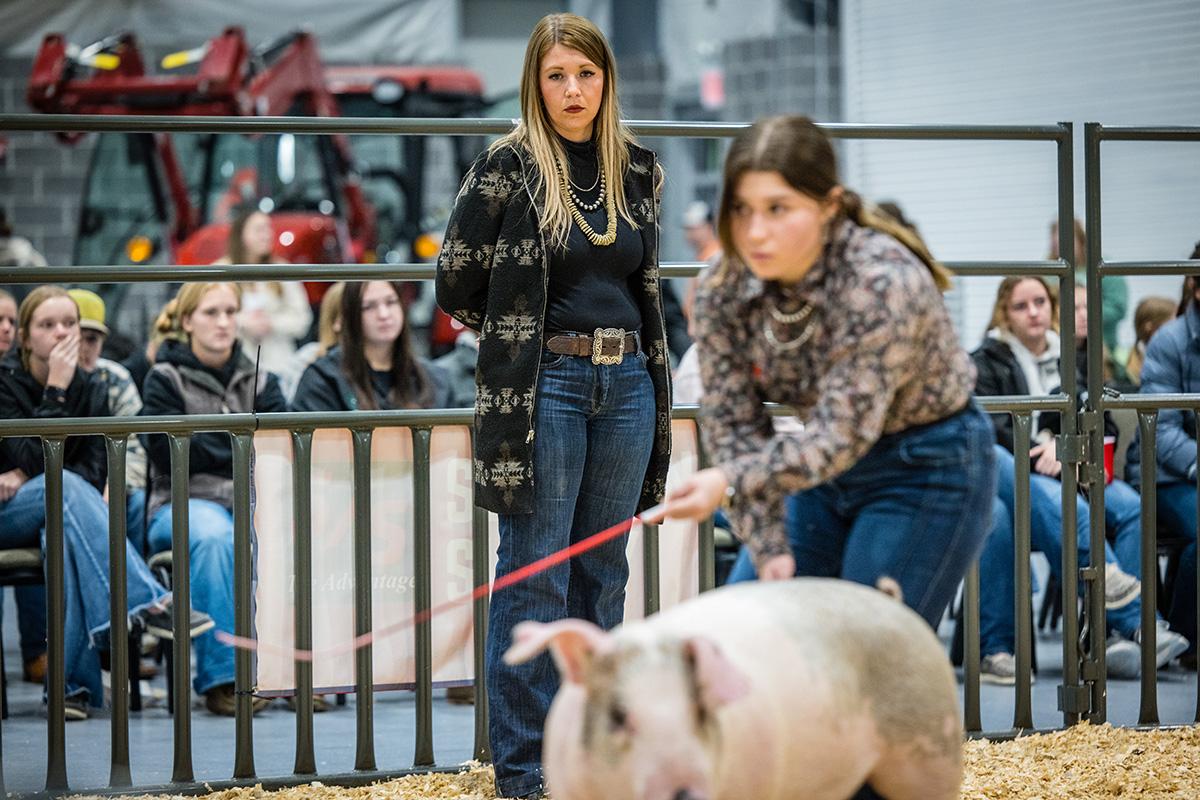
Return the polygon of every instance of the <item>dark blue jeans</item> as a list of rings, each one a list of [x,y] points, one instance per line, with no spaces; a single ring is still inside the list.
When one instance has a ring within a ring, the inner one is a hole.
[[[1015,653],[1015,566],[1014,561],[1015,467],[1013,454],[997,444],[997,498],[1008,513],[994,516],[993,528],[980,555],[980,631],[982,656],[1003,652]],[[1056,479],[1031,472],[1030,481],[1030,527],[1031,549],[1042,552],[1047,558],[1052,573],[1061,581],[1062,547],[1062,484]],[[1115,530],[1119,544],[1137,538],[1140,504],[1136,494],[1123,482],[1114,481],[1105,491],[1106,526]],[[1127,638],[1131,637],[1140,623],[1140,600],[1136,599],[1123,608],[1106,611],[1107,626]],[[1090,564],[1090,509],[1081,496],[1076,496],[1076,534],[1079,566]],[[1118,559],[1106,541],[1105,562],[1114,562]]]
[[[948,419],[882,437],[853,468],[823,485],[789,496],[786,509],[788,530],[799,576],[837,577],[872,586],[880,577],[889,576],[900,584],[905,602],[935,628],[988,533],[995,487],[994,434],[989,419],[974,405]],[[745,547],[727,582],[752,579],[755,573]]]
[[[1197,640],[1197,612],[1196,601],[1197,563],[1197,546],[1196,539],[1197,525],[1196,486],[1189,482],[1159,483],[1157,490],[1157,507],[1160,521],[1173,532],[1193,540],[1181,553],[1173,598],[1167,598],[1168,618],[1171,628],[1186,637],[1191,644],[1190,651],[1195,652]]]
[[[593,365],[589,358],[545,353],[543,357],[536,398],[533,476],[536,504],[531,514],[501,515],[497,578],[634,516],[652,447],[656,414],[652,384],[643,354],[627,355],[620,365]],[[544,719],[560,681],[547,653],[517,667],[503,664],[502,655],[510,647],[512,627],[523,619],[547,622],[567,617],[584,618],[608,630],[622,621],[628,568],[625,553],[626,535],[496,593],[491,600],[486,655],[490,735],[498,795],[506,797],[523,795],[542,787],[541,760]]]

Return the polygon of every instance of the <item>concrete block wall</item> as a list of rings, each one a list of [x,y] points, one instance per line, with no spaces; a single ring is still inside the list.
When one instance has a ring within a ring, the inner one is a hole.
[[[51,264],[65,265],[71,262],[85,177],[93,143],[87,138],[71,146],[63,142],[51,133],[0,132],[7,140],[6,154],[0,165],[0,201],[16,234],[28,238]],[[28,113],[30,109],[25,101],[25,90],[31,63],[27,58],[2,57],[0,61],[0,113]]]

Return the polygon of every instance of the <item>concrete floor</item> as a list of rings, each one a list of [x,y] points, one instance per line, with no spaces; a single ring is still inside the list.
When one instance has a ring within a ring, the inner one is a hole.
[[[14,615],[10,601],[4,627],[5,660],[8,665],[10,716],[3,724],[3,767],[8,792],[37,792],[45,786],[46,725],[40,687],[21,682]],[[135,785],[159,785],[169,783],[172,766],[172,721],[162,701],[151,701],[148,709],[130,715],[131,766]],[[399,770],[411,767],[413,761],[415,704],[411,691],[378,693],[375,708],[376,763],[383,770]],[[67,723],[68,778],[73,791],[101,789],[108,784],[110,719],[107,710],[84,722]],[[254,718],[255,764],[260,778],[291,775],[294,759],[295,717],[281,700]],[[213,717],[197,703],[192,718],[194,772],[198,781],[227,780],[233,771],[233,719]],[[352,772],[355,754],[356,717],[352,698],[347,705],[315,716],[315,749],[319,774]],[[473,707],[447,704],[443,692],[435,689],[434,740],[436,763],[448,767],[471,758],[474,733]],[[1033,688],[1034,723],[1039,727],[1059,727],[1063,721],[1057,709],[1057,686],[1061,681],[1061,638],[1053,635],[1038,639],[1039,674]],[[1159,713],[1162,724],[1186,724],[1195,720],[1197,676],[1176,666],[1160,673],[1158,684]],[[1013,688],[985,685],[980,688],[984,730],[1001,732],[1012,727]],[[1109,681],[1108,719],[1115,724],[1136,724],[1139,712],[1140,684],[1136,681]],[[165,685],[161,676],[150,685],[161,694]]]

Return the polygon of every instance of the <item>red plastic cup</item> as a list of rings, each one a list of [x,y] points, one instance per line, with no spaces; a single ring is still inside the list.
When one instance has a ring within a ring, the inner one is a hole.
[[[1114,462],[1116,442],[1116,436],[1104,436],[1104,468],[1106,485],[1111,483],[1114,477]]]

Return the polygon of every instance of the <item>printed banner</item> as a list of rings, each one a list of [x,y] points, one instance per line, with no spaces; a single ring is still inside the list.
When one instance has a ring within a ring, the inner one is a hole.
[[[325,691],[352,689],[354,682],[354,558],[353,465],[351,435],[346,429],[316,430],[312,446],[312,563],[314,686]],[[294,687],[294,556],[291,434],[285,431],[268,431],[255,434],[256,462],[254,634],[261,644],[256,657],[256,687],[261,693],[289,693]],[[380,428],[373,433],[371,459],[371,544],[372,630],[387,629],[412,618],[414,611],[412,440],[407,428]],[[438,427],[431,437],[431,601],[433,607],[472,594],[472,577],[472,501],[470,439],[467,427]],[[433,680],[443,686],[474,679],[472,603],[467,602],[441,612],[432,618]],[[660,526],[660,596],[663,609],[694,595],[698,592],[697,525],[672,520]],[[374,682],[377,689],[411,687],[415,682],[415,628],[409,626],[373,641]],[[673,458],[667,486],[696,470],[697,455],[694,422],[681,420],[674,423]],[[636,524],[629,539],[630,580],[627,587],[626,619],[643,617],[643,535]],[[489,574],[494,575],[498,530],[496,515],[490,513]]]

